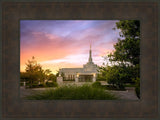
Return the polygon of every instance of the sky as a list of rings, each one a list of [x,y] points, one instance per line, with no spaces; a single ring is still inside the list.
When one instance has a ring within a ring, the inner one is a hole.
[[[20,23],[20,70],[21,72],[25,71],[27,61],[32,59],[33,55],[37,61],[37,62],[41,64],[43,69],[50,69],[54,74],[61,68],[72,68],[81,67],[88,62],[90,45],[91,44],[93,62],[98,65],[101,66],[104,61],[103,56],[105,56],[114,50],[113,45],[118,41],[120,29],[112,30],[116,27],[115,23],[119,20],[21,20]]]

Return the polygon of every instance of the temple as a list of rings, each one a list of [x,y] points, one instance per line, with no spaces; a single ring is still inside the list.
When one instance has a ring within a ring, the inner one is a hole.
[[[91,46],[90,44],[89,57],[88,62],[82,66],[84,67],[82,68],[61,68],[59,71],[60,75],[63,75],[63,79],[66,80],[75,80],[75,82],[91,82],[91,81],[95,82],[96,80],[96,76],[98,72],[98,70],[97,72],[98,68],[96,64],[94,64],[94,62],[92,60],[92,53]]]

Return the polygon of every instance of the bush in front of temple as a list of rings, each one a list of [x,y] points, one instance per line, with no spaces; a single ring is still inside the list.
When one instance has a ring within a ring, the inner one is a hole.
[[[55,89],[51,89],[43,91],[44,92],[39,92],[35,94],[28,96],[26,96],[26,99],[33,100],[110,100],[119,99],[116,96],[108,92],[101,88],[93,87],[90,85],[85,85],[87,84],[80,86],[73,85],[75,86],[62,86]]]

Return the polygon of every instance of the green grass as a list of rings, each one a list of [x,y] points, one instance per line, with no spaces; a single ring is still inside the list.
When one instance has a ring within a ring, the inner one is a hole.
[[[56,89],[52,89],[46,90],[42,92],[37,93],[29,96],[26,96],[26,99],[31,100],[110,100],[119,99],[116,96],[110,93],[105,91],[105,90],[101,88],[97,88],[93,87],[90,85],[77,86],[73,85],[75,86],[63,86]]]

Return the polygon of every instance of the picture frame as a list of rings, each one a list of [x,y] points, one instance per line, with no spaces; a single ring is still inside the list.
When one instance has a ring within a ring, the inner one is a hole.
[[[2,97],[2,119],[11,118],[24,119],[22,118],[32,119],[36,119],[40,118],[45,119],[59,119],[57,118],[66,119],[70,119],[77,118],[81,119],[88,118],[111,118],[115,119],[130,118],[145,118],[158,119],[158,75],[158,7],[158,2],[3,2],[2,5]],[[141,98],[139,101],[121,100],[114,101],[108,100],[63,100],[43,101],[45,100],[38,101],[24,100],[20,99],[19,95],[20,63],[20,39],[19,21],[22,19],[43,19],[43,20],[47,19],[64,20],[68,19],[77,20],[112,20],[116,19],[121,20],[125,19],[129,20],[134,19],[140,20],[141,30],[141,62],[140,60],[141,66],[141,77],[140,75],[141,81]]]

